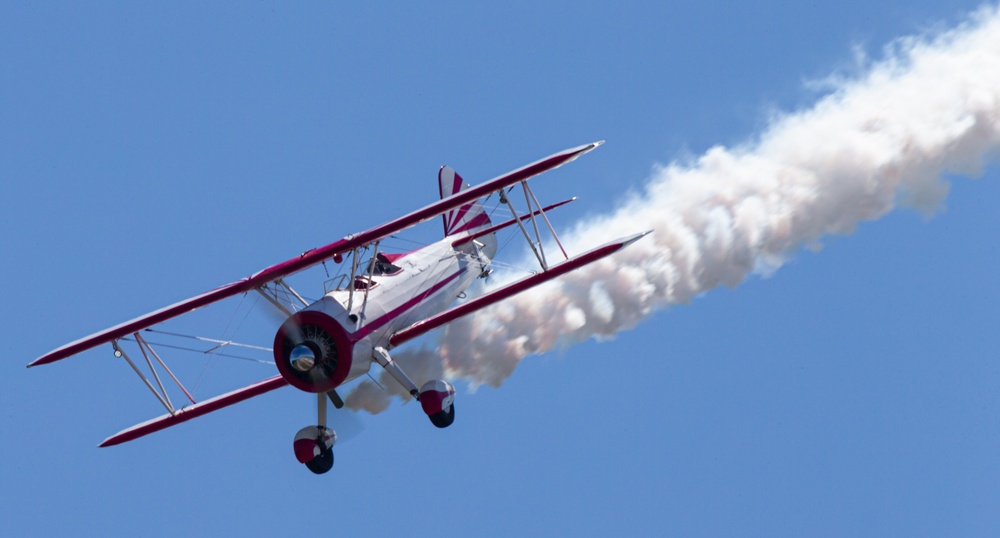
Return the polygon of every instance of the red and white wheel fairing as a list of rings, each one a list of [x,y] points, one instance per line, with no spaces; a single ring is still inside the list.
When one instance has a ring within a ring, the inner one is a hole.
[[[306,464],[320,456],[327,451],[331,450],[336,441],[336,433],[331,429],[319,426],[307,426],[299,431],[296,435],[293,442],[293,446],[296,458],[301,463]]]
[[[331,470],[334,462],[332,447],[336,441],[336,435],[333,430],[324,426],[307,426],[299,431],[296,435],[293,444],[294,451],[297,460],[307,466],[309,470],[315,474],[323,474]]]
[[[446,428],[454,422],[455,416],[454,398],[455,390],[451,384],[442,380],[433,380],[424,384],[419,393],[422,408],[434,425],[439,428]]]

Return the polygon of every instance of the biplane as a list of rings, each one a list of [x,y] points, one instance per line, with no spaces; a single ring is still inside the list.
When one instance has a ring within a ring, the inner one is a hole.
[[[383,369],[415,399],[433,424],[441,429],[452,424],[455,417],[455,387],[444,379],[419,380],[420,386],[390,356],[391,349],[468,314],[612,254],[644,236],[646,232],[623,238],[571,257],[566,254],[545,212],[572,200],[542,207],[526,182],[531,178],[574,160],[600,146],[600,141],[565,150],[473,187],[447,166],[439,170],[440,200],[405,215],[266,268],[247,277],[56,348],[28,364],[29,368],[58,361],[108,343],[116,357],[124,358],[168,412],[164,415],[126,429],[102,441],[101,447],[118,445],[289,385],[317,397],[317,424],[302,428],[293,439],[295,457],[317,475],[331,470],[336,432],[327,426],[327,400],[338,409],[345,404],[336,389],[368,372],[376,364]],[[282,312],[282,322],[274,335],[272,352],[279,375],[197,403],[142,334],[149,328],[212,303],[256,291]],[[533,274],[460,302],[466,289],[479,278],[488,277],[497,247],[496,231],[512,226],[519,227],[541,267]],[[305,300],[286,282],[285,277],[331,260],[346,269],[340,283],[313,302]],[[382,239],[441,215],[445,238],[407,253],[391,253],[380,250]],[[479,200],[495,192],[512,217],[495,225]],[[175,382],[191,404],[177,408],[171,402],[154,362]],[[541,221],[549,229],[564,258],[550,264],[539,231]],[[516,209],[507,194],[520,184],[528,207],[526,214]],[[135,364],[140,354],[151,372],[153,381]],[[296,304],[282,298],[294,297]]]

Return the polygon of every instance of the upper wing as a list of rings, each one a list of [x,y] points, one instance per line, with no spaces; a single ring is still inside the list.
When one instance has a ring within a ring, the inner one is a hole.
[[[494,192],[570,162],[601,145],[604,141],[600,141],[565,150],[473,187],[459,192],[412,212],[360,233],[351,235],[333,243],[307,251],[296,257],[264,269],[248,277],[91,335],[57,348],[31,362],[28,367],[51,363],[65,358],[207,305],[254,289],[327,260],[338,254],[357,248],[420,223]]]

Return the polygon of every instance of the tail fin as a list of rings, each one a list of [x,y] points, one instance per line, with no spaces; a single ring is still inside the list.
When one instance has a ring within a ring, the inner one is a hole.
[[[442,214],[445,237],[468,231],[473,231],[492,224],[486,212],[478,201],[474,201]],[[454,170],[444,165],[439,172],[439,187],[441,198],[445,198],[470,187]]]

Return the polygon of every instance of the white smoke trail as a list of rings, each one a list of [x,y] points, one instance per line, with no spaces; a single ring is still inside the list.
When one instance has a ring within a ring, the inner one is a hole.
[[[837,83],[833,92],[805,111],[778,116],[757,139],[735,148],[713,147],[690,166],[674,163],[656,170],[641,194],[634,195],[612,213],[577,225],[565,242],[576,252],[640,231],[653,229],[655,233],[609,259],[576,271],[556,281],[451,324],[441,335],[438,349],[400,354],[399,360],[420,380],[441,375],[499,387],[526,355],[548,351],[555,346],[613,334],[633,326],[653,310],[690,301],[696,295],[721,285],[736,286],[752,272],[769,272],[781,266],[787,256],[829,234],[850,234],[860,222],[879,218],[901,203],[929,212],[938,206],[949,190],[941,175],[949,171],[976,175],[1000,143],[1000,7],[983,8],[959,27],[932,37],[908,37],[889,46],[885,58],[855,78]],[[348,398],[348,405],[378,413],[389,405],[388,395],[370,383],[363,383]],[[399,396],[394,382],[386,378],[383,384]]]

